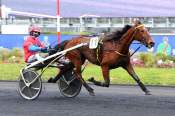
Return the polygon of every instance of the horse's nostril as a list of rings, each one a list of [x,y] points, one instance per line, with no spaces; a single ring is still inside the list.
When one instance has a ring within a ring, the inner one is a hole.
[[[150,44],[152,47],[156,44],[154,42],[150,42]]]

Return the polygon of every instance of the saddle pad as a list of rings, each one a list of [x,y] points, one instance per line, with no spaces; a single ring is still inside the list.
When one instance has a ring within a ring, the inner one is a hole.
[[[99,37],[92,37],[91,39],[90,37],[89,47],[90,49],[94,49],[97,48],[99,41]]]

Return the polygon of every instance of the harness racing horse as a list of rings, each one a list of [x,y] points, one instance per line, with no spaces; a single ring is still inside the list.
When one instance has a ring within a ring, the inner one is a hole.
[[[88,90],[90,95],[94,95],[94,91],[93,90],[85,81],[82,77],[81,72],[81,68],[84,63],[86,59],[92,63],[93,64],[101,66],[104,82],[100,82],[95,80],[93,77],[88,80],[98,86],[107,87],[109,87],[110,83],[110,79],[109,75],[110,69],[112,69],[120,67],[124,68],[130,75],[138,84],[143,91],[144,91],[146,95],[150,95],[151,93],[150,92],[141,81],[135,72],[131,64],[130,59],[129,47],[134,40],[138,41],[142,44],[149,48],[153,47],[154,46],[154,42],[150,35],[148,31],[144,26],[144,25],[139,22],[135,22],[134,26],[125,26],[122,30],[115,33],[110,37],[109,36],[107,37],[112,39],[108,39],[102,43],[99,47],[95,49],[91,49],[87,46],[84,46],[80,48],[67,52],[66,57],[70,59],[70,60],[73,64],[75,68],[75,73],[77,74],[77,78],[80,79],[85,88]],[[83,42],[89,41],[89,37],[81,36],[80,37],[76,37],[69,41],[67,43],[64,47],[64,49],[67,49]]]

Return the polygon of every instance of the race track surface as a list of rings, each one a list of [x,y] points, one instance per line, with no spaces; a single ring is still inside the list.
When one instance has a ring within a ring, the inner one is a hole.
[[[51,84],[43,83],[43,89],[41,94],[39,98],[35,100],[31,101],[24,100],[18,95],[17,90],[17,82],[0,82],[0,116],[175,116],[175,88],[163,87],[148,87],[151,91],[153,95],[147,96],[143,94],[139,87],[135,86],[112,86],[108,88],[97,87],[91,85],[95,90],[96,96],[93,97],[89,95],[85,89],[83,88],[79,96],[72,99],[63,97],[60,93],[58,89],[57,84]]]

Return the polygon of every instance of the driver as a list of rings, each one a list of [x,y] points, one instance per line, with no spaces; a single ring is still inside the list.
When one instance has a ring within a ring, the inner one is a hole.
[[[41,30],[39,27],[35,26],[31,26],[30,28],[29,26],[29,35],[26,40],[25,40],[23,45],[24,53],[24,59],[26,63],[30,63],[38,60],[40,61],[44,59],[39,55],[39,52],[47,52],[47,47],[44,46],[40,41],[38,37],[40,36]]]
[[[47,53],[48,51],[46,46],[41,43],[38,37],[40,36],[41,30],[39,27],[35,26],[31,26],[29,29],[29,35],[26,40],[25,40],[23,45],[24,53],[24,58],[26,63],[31,63],[35,61],[42,61],[45,59],[38,54],[41,52]],[[69,59],[68,59],[63,56],[59,59],[59,63],[62,63],[59,65],[61,65],[64,64],[62,65],[68,64],[70,63]],[[58,77],[62,74],[60,73],[59,73],[54,77],[49,79],[48,82],[52,83],[56,83],[56,81],[60,78]],[[62,46],[63,47],[66,42],[65,40],[62,44],[61,42],[60,48],[60,50]],[[57,49],[59,49],[58,47]]]

